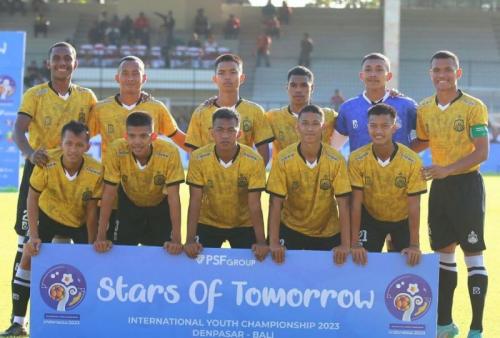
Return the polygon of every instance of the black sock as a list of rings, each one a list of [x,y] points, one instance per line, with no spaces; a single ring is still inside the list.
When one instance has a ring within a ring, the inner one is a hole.
[[[468,286],[469,294],[472,310],[472,320],[470,328],[472,330],[478,330],[482,332],[482,322],[485,302],[486,294],[487,294],[488,278],[486,270],[484,266],[482,255],[465,257],[465,261],[468,268]]]
[[[13,321],[14,311],[14,302],[15,296],[14,298],[15,289],[14,282],[16,274],[16,272],[21,260],[23,247],[23,244],[19,244],[18,247],[13,266],[12,272],[11,287],[12,301],[12,305],[11,322]]]
[[[13,292],[12,296],[13,302],[13,315],[17,317],[25,317],[27,312],[27,308],[30,296],[30,271],[24,270],[19,268],[16,274],[13,284]]]
[[[453,298],[455,289],[457,285],[457,276],[456,263],[446,263],[440,262],[441,266],[439,272],[439,285],[438,308],[438,325],[448,325],[453,322],[452,317]],[[443,265],[446,265],[446,268],[443,268]]]

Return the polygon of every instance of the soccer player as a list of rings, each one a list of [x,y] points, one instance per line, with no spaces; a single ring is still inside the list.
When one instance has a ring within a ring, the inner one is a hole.
[[[13,139],[23,155],[26,159],[19,192],[15,229],[18,236],[18,248],[14,263],[12,283],[16,282],[14,277],[21,258],[23,245],[27,240],[28,224],[26,203],[30,177],[35,165],[44,167],[48,161],[47,151],[59,146],[61,142],[60,131],[67,122],[74,120],[87,123],[90,110],[97,101],[93,92],[89,89],[78,86],[71,81],[73,73],[77,66],[76,52],[73,46],[65,42],[58,42],[50,47],[48,65],[50,72],[50,81],[33,87],[27,90],[23,96],[13,133]],[[24,327],[24,323],[17,323],[16,327],[10,328],[5,332],[16,333]],[[22,296],[12,293],[13,301]],[[29,142],[26,136],[29,132]]]
[[[458,81],[462,75],[458,57],[454,53],[447,51],[438,51],[431,57],[430,76],[436,91],[434,95],[425,99],[420,103],[417,115],[417,139],[412,146],[418,152],[429,146],[432,157],[432,165],[424,168],[423,174],[426,179],[433,180],[430,191],[428,222],[432,250],[440,253],[440,268],[438,310],[438,337],[453,337],[458,335],[458,329],[453,322],[452,317],[453,294],[457,284],[457,271],[455,255],[456,246],[460,245],[464,253],[466,265],[468,269],[468,287],[472,310],[472,320],[468,337],[473,338],[482,337],[482,320],[488,281],[487,273],[483,260],[483,250],[485,250],[484,227],[485,194],[483,181],[479,171],[480,164],[487,160],[489,149],[488,130],[487,132],[488,114],[486,106],[478,99],[458,89]]]
[[[419,263],[421,254],[419,243],[420,209],[420,195],[427,192],[425,180],[421,177],[422,162],[418,155],[409,148],[393,141],[393,136],[396,131],[396,120],[397,114],[394,108],[382,102],[371,107],[368,111],[368,132],[373,142],[360,148],[351,153],[348,165],[351,184],[353,190],[351,200],[351,244],[353,260],[359,264],[366,264],[366,251],[373,252],[381,252],[387,235],[390,234],[392,239],[392,247],[390,251],[401,252],[407,255],[407,261],[409,265],[415,265]]]
[[[236,142],[240,134],[240,115],[232,108],[218,108],[212,116],[213,125],[211,131],[215,144],[210,144],[192,152],[190,160],[187,178],[187,183],[190,187],[190,199],[188,212],[187,239],[184,247],[187,255],[192,258],[197,256],[203,247],[220,247],[226,239],[233,248],[252,248],[256,258],[260,261],[266,257],[268,250],[265,238],[260,196],[265,187],[265,170],[264,163],[260,155],[250,147]]]
[[[17,270],[14,285],[14,293],[21,297],[14,300],[14,323],[12,327],[19,330],[9,329],[0,336],[20,336],[28,334],[22,325],[25,317],[29,298],[31,273],[31,256],[37,255],[41,248],[41,244],[51,242],[55,236],[61,236],[72,239],[75,243],[92,243],[95,238],[97,227],[97,200],[101,197],[103,172],[101,164],[84,153],[90,148],[88,128],[83,124],[74,120],[63,126],[61,148],[47,151],[47,161],[45,166],[36,166],[30,178],[30,184],[27,202],[28,210],[29,234],[29,240],[24,246],[24,250],[20,264]]]
[[[269,236],[270,246],[273,258],[278,263],[283,263],[285,256],[285,248],[297,250],[331,250],[335,248],[334,259],[337,264],[343,264],[349,252],[350,243],[349,226],[349,197],[351,190],[345,161],[342,155],[327,144],[321,142],[323,130],[325,126],[324,112],[316,105],[307,105],[299,113],[297,125],[300,141],[289,146],[279,153],[277,160],[273,163],[267,184],[267,190],[271,195],[269,218]]]
[[[265,116],[265,113],[262,107],[255,103],[241,98],[239,94],[240,85],[244,84],[245,76],[243,72],[243,62],[238,56],[231,54],[223,54],[218,57],[215,62],[215,73],[213,77],[213,82],[218,86],[218,93],[217,97],[209,99],[198,107],[193,113],[188,128],[186,136],[186,146],[195,149],[202,147],[213,142],[212,134],[210,130],[212,126],[212,114],[220,107],[229,107],[234,109],[239,113],[241,120],[241,134],[237,142],[251,147],[255,146],[266,164],[269,160],[269,143],[274,140],[273,132]]]
[[[362,94],[348,100],[340,106],[339,113],[335,125],[335,129],[332,144],[336,149],[340,149],[349,139],[350,150],[351,152],[371,142],[367,127],[367,110],[375,104],[383,102],[395,108],[397,112],[397,117],[396,124],[397,130],[393,137],[396,142],[409,146],[411,139],[412,130],[416,130],[416,102],[408,97],[400,96],[394,92],[387,89],[387,82],[392,78],[392,74],[390,70],[390,62],[388,58],[382,54],[378,53],[372,53],[365,56],[362,60],[359,76],[364,85],[365,89]]]
[[[181,237],[181,209],[179,191],[179,184],[184,182],[184,174],[178,150],[175,146],[166,141],[158,139],[154,132],[153,119],[147,112],[133,112],[126,119],[126,138],[115,140],[110,146],[104,159],[104,187],[100,213],[97,239],[93,245],[98,252],[105,252],[111,248],[111,241],[106,239],[107,228],[114,200],[118,196],[117,219],[119,226],[116,230],[116,244],[135,245],[139,244],[157,246],[163,246],[170,254],[178,254],[182,252]]]
[[[268,119],[274,134],[273,149],[273,160],[276,159],[279,152],[291,144],[299,141],[299,136],[296,128],[298,113],[304,107],[310,104],[311,98],[314,88],[314,75],[308,68],[301,66],[295,66],[288,71],[287,80],[287,90],[289,98],[289,105],[268,111],[266,115]],[[325,115],[325,127],[323,131],[322,138],[323,142],[329,144],[333,134],[334,126],[337,114],[333,109],[326,108],[322,108]]]

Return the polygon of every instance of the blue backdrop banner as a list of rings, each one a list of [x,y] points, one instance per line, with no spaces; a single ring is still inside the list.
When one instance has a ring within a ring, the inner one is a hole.
[[[262,263],[254,260],[250,250],[207,249],[194,261],[184,255],[170,256],[162,248],[116,246],[107,254],[97,254],[91,246],[44,244],[38,257],[33,258],[31,301],[31,337],[149,337],[244,337],[259,338],[350,337],[436,337],[436,325],[438,270],[437,254],[424,255],[421,264],[412,268],[406,265],[404,257],[399,254],[370,254],[367,266],[357,266],[350,261],[341,267],[335,266],[330,252],[288,251],[286,263],[276,265],[269,257]]]
[[[23,90],[23,76],[25,49],[25,32],[10,32],[0,31],[0,155],[0,191],[11,190],[15,190],[18,188],[19,172],[19,152],[12,138],[12,131],[20,103]]]

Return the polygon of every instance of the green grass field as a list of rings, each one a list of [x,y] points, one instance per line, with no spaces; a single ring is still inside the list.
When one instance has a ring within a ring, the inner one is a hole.
[[[484,321],[486,338],[495,338],[500,337],[500,264],[496,260],[500,255],[499,241],[500,237],[500,227],[496,228],[500,222],[500,176],[487,176],[485,180],[487,192],[486,235],[488,249],[484,255],[489,276],[489,288]],[[16,248],[17,240],[15,233],[12,228],[14,222],[17,199],[17,193],[0,193],[0,210],[2,227],[0,233],[0,331],[8,327],[11,308],[10,289],[11,267]],[[471,314],[467,288],[467,271],[463,261],[463,254],[457,253],[457,260],[459,271],[458,287],[455,294],[454,309],[454,321],[459,327],[461,332],[460,337],[466,337],[468,330]],[[430,252],[426,229],[427,201],[426,194],[422,202],[422,219],[421,240],[424,252]],[[187,186],[182,184],[181,195],[184,210],[183,221],[185,225],[188,200]],[[262,199],[264,215],[267,215],[268,197],[265,193]]]

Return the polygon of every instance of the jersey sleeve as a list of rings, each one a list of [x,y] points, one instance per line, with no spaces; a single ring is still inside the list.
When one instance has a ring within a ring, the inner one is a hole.
[[[184,172],[181,161],[180,157],[179,152],[174,146],[169,159],[169,163],[166,174],[165,185],[168,186],[175,185],[184,182],[185,178],[184,177]]]
[[[199,160],[192,153],[189,163],[188,172],[186,182],[189,185],[191,185],[202,188],[205,184],[203,176],[203,171],[201,165],[201,161]]]
[[[428,141],[429,139],[428,131],[425,125],[424,117],[424,113],[421,107],[417,111],[416,133],[418,139],[424,141]]]
[[[342,104],[339,109],[339,112],[334,124],[335,128],[336,131],[345,136],[348,136],[347,122],[346,111],[346,105]]]
[[[25,94],[23,95],[21,104],[19,108],[19,113],[24,114],[33,118],[35,117],[38,98],[39,97],[35,94],[35,90],[32,89],[25,92]]]
[[[174,136],[177,131],[178,127],[176,122],[166,106],[163,103],[159,102],[159,121],[158,130],[160,134],[170,137]]]
[[[256,146],[272,142],[274,139],[274,135],[269,121],[266,117],[265,113],[262,107],[258,106],[255,110],[254,117],[254,126],[253,130],[254,134],[253,136],[255,145]]]
[[[350,182],[352,187],[356,189],[362,189],[364,188],[363,177],[361,170],[359,161],[355,160],[352,155],[349,159],[348,166],[348,170]]]
[[[185,145],[194,149],[196,149],[202,146],[201,133],[201,118],[200,114],[197,109],[192,115],[186,134]]]
[[[343,157],[341,156],[337,164],[337,169],[332,181],[332,188],[335,195],[337,197],[343,196],[348,194],[352,191],[348,173],[347,170],[347,166],[345,161]]]
[[[103,191],[103,176],[101,175],[96,182],[92,194],[92,199],[101,199]]]
[[[104,158],[103,165],[104,163],[104,182],[112,185],[116,185],[120,183],[121,178],[120,169],[120,163],[119,159],[117,155],[118,151],[118,147],[116,143],[112,143],[109,150]]]
[[[481,103],[474,106],[469,115],[470,136],[473,138],[488,137],[488,132],[487,128],[488,122],[488,113],[487,109],[485,105]]]
[[[277,160],[272,166],[267,183],[266,190],[268,193],[284,198],[288,195],[286,182],[286,178],[285,167],[281,161]]]
[[[261,191],[265,190],[266,184],[266,174],[265,170],[264,163],[260,157],[259,158],[258,160],[254,162],[250,177],[249,176],[248,189],[249,192],[256,191]]]
[[[410,196],[416,195],[423,194],[427,192],[427,183],[423,178],[421,173],[422,165],[422,160],[418,157],[416,157],[416,162],[412,165],[410,174],[408,179],[407,194]]]
[[[96,106],[94,106],[90,112],[89,115],[88,127],[89,129],[90,137],[93,137],[99,134],[100,134],[100,125],[98,121],[98,111]]]
[[[47,168],[43,168],[38,166],[35,166],[35,167],[32,174],[30,178],[30,187],[34,190],[40,193],[45,189],[48,183],[48,175]]]
[[[95,106],[98,101],[96,96],[94,92],[92,90],[88,89],[89,93],[89,106],[91,109]]]

